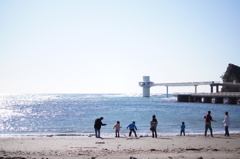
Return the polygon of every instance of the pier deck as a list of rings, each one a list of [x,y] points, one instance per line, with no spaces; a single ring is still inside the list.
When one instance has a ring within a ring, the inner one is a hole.
[[[216,103],[233,104],[240,104],[240,92],[218,92],[216,93],[201,93],[183,94],[176,94],[174,95],[178,97],[177,98],[178,102],[194,102],[211,103]]]
[[[219,91],[220,87],[225,86],[240,88],[240,84],[235,81],[231,82],[220,82],[212,81],[192,82],[186,82],[166,83],[155,83],[150,81],[150,76],[143,76],[143,81],[139,82],[139,86],[143,88],[143,97],[150,97],[150,88],[156,86],[162,86],[166,87],[166,94],[168,98],[168,87],[185,86],[194,86],[195,88],[195,93],[189,94],[179,94],[177,95],[179,103],[180,102],[202,102],[223,103],[239,103],[240,99],[240,92],[221,92]],[[209,85],[210,87],[210,92],[212,93],[197,93],[197,86],[199,86],[200,85]],[[214,93],[214,86],[216,89],[216,93]]]

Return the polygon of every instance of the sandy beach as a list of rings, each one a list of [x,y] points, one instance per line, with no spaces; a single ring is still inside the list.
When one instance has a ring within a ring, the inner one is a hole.
[[[101,138],[103,139],[92,137],[78,137],[74,136],[70,137],[48,136],[38,136],[16,137],[0,137],[0,158],[15,158],[58,159],[68,158],[73,159],[77,158],[84,159],[135,159],[175,159],[179,158],[208,159],[240,159],[240,135],[235,134],[228,137],[221,135],[216,135],[213,137],[205,137],[200,135],[186,136],[160,136],[157,138],[148,137],[132,138],[125,137],[115,138]]]

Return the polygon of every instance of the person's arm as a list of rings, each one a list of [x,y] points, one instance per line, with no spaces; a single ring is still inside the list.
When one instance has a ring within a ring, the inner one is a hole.
[[[103,126],[107,125],[108,124],[104,124],[101,122],[102,127]]]
[[[217,121],[212,119],[212,116],[210,121],[217,122]]]
[[[225,115],[223,122],[225,125],[226,121],[226,117]]]
[[[136,124],[135,126],[136,131],[137,129]]]

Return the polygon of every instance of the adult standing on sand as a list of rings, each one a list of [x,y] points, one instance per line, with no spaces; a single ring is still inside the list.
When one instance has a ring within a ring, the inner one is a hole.
[[[100,132],[101,126],[104,126],[108,124],[104,124],[103,125],[102,120],[105,118],[101,117],[97,119],[96,118],[94,126],[95,130],[95,134],[96,138],[102,138],[100,136]]]
[[[150,129],[152,132],[152,137],[155,138],[153,137],[157,138],[157,125],[158,123],[155,115],[152,116],[152,121],[150,123],[150,127],[151,125]]]
[[[230,118],[227,111],[226,113],[225,111],[225,116],[223,121],[225,128],[225,136],[229,136],[229,132],[228,128],[230,125]]]
[[[207,135],[208,128],[210,130],[211,136],[212,138],[213,136],[211,124],[211,120],[212,121],[216,122],[216,120],[213,120],[211,115],[211,111],[208,111],[208,114],[204,116],[205,120],[205,138]]]

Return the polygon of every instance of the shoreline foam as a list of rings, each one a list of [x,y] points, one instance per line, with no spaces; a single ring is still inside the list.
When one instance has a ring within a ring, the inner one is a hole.
[[[2,138],[7,137],[5,138],[11,137],[15,137],[19,138],[24,137],[84,137],[88,138],[91,137],[95,137],[95,133],[24,133],[22,134],[0,134],[0,138]],[[161,137],[161,136],[164,137],[180,136],[180,132],[178,133],[164,133],[158,132],[158,136]],[[101,133],[101,136],[104,137],[111,138],[115,138],[115,133]],[[199,133],[185,132],[186,136],[201,136],[205,133]],[[137,133],[138,137],[151,137],[152,134],[150,133]],[[218,132],[213,132],[214,135],[224,135],[224,131],[220,131]],[[233,134],[233,135],[238,134],[240,134],[240,131],[230,131],[230,135]],[[128,137],[128,133],[120,133],[120,136],[123,137]],[[208,135],[210,134],[208,131]]]

